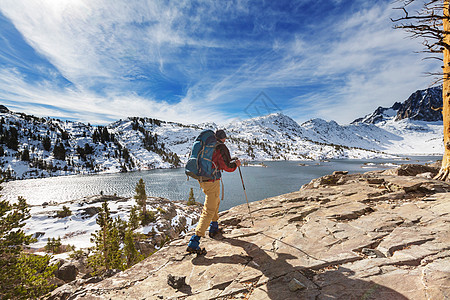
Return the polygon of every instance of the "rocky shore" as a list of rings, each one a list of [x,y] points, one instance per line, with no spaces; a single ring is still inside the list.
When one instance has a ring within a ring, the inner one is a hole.
[[[450,184],[430,178],[438,169],[423,166],[407,165],[395,170],[351,175],[341,172],[315,179],[295,192],[251,203],[251,214],[246,204],[221,213],[220,224],[226,232],[218,239],[203,238],[200,244],[208,250],[207,256],[187,255],[185,251],[189,236],[173,241],[145,260],[129,269],[99,282],[88,284],[76,280],[59,288],[52,293],[51,299],[390,299],[446,299],[450,297]]]

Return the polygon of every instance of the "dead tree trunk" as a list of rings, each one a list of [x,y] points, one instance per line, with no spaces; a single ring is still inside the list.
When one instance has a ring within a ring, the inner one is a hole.
[[[441,168],[438,174],[435,178],[436,179],[447,181],[450,181],[450,24],[449,20],[450,16],[449,7],[449,0],[444,0],[443,13],[443,38],[445,47],[443,47],[443,57],[444,61],[443,74],[443,109],[442,107],[444,134],[444,151]]]

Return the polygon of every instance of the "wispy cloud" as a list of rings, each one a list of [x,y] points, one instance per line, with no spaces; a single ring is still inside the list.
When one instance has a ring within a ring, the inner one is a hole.
[[[185,100],[172,104],[162,101],[157,101],[129,93],[124,95],[112,94],[102,97],[92,93],[80,91],[68,88],[60,89],[49,82],[42,82],[37,85],[29,84],[18,74],[8,71],[0,70],[0,86],[9,86],[8,91],[0,90],[2,97],[2,102],[12,110],[42,116],[47,116],[96,124],[104,124],[131,116],[150,116],[159,119],[185,123],[190,120],[198,120],[222,122],[226,119],[224,115],[207,106],[200,106],[196,103]]]
[[[3,0],[0,9],[40,59],[32,60],[14,51],[14,46],[0,54],[0,63],[5,66],[0,73],[0,98],[18,110],[39,115],[47,114],[94,123],[104,123],[127,116],[146,116],[181,122],[223,121],[230,118],[245,117],[244,109],[261,90],[273,97],[285,112],[300,121],[316,116],[347,123],[380,105],[390,105],[395,101],[403,100],[416,89],[424,88],[430,80],[420,75],[436,65],[424,64],[413,51],[420,49],[420,43],[404,38],[404,33],[393,30],[389,19],[394,13],[389,0],[376,2],[355,1],[350,5],[337,1],[284,1],[265,3],[241,1],[136,1],[43,0],[27,1]],[[10,42],[11,38],[0,31],[4,39]],[[35,72],[35,80],[30,80],[30,72]],[[329,9],[323,10],[325,3]]]

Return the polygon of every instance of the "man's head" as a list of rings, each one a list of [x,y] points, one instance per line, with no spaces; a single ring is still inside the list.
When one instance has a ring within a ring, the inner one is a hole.
[[[227,137],[225,131],[221,129],[220,129],[216,131],[215,134],[216,139],[222,142],[226,142],[225,141]]]

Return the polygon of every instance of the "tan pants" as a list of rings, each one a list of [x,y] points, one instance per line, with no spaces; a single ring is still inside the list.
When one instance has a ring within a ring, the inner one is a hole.
[[[200,186],[205,194],[205,200],[201,215],[195,231],[195,234],[201,237],[205,237],[205,233],[209,226],[211,221],[218,221],[219,216],[218,215],[219,208],[220,202],[220,180],[217,180],[213,182],[201,182]]]

